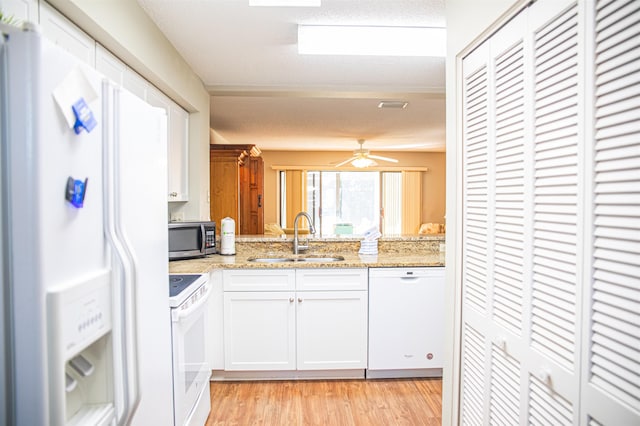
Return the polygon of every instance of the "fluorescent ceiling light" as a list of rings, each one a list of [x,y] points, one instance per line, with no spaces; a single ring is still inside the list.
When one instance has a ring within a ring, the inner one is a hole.
[[[349,26],[332,26],[298,25],[298,54],[344,55],[410,56],[427,56],[446,57],[446,30],[442,28],[419,27]]]
[[[321,6],[321,0],[249,0],[249,6],[268,6],[275,7],[281,6],[290,7],[317,7]]]

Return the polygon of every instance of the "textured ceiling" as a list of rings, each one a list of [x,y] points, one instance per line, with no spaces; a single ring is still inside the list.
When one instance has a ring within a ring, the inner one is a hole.
[[[137,0],[200,77],[211,94],[211,127],[229,143],[256,144],[262,149],[351,150],[357,147],[356,139],[365,138],[370,149],[385,149],[444,150],[444,58],[334,56],[297,55],[297,24],[416,26],[444,27],[444,0],[324,0],[319,8],[265,7],[248,7],[248,0]],[[405,100],[409,102],[407,109],[377,109],[379,100]]]

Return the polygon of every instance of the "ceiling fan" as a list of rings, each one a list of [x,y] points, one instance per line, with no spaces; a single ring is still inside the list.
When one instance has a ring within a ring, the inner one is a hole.
[[[396,163],[399,161],[396,159],[370,154],[369,150],[362,147],[365,141],[364,139],[359,139],[357,144],[361,145],[359,149],[354,150],[354,155],[350,158],[339,163],[334,166],[336,167],[340,167],[350,162],[354,167],[359,168],[364,168],[377,165],[376,160],[381,160]]]

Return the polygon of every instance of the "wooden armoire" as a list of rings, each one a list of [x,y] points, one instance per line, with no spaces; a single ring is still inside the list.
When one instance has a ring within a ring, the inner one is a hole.
[[[231,217],[236,221],[236,234],[247,235],[263,234],[264,230],[263,197],[263,160],[260,156],[260,150],[253,145],[226,145],[210,144],[210,213],[211,219],[220,227],[222,218]]]

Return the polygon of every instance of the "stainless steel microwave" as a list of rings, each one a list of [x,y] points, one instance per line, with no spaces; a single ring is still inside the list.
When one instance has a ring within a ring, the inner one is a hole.
[[[195,222],[170,222],[168,226],[169,254],[169,260],[176,260],[200,257],[210,254],[216,253],[216,226],[215,222],[207,221],[199,221]]]

